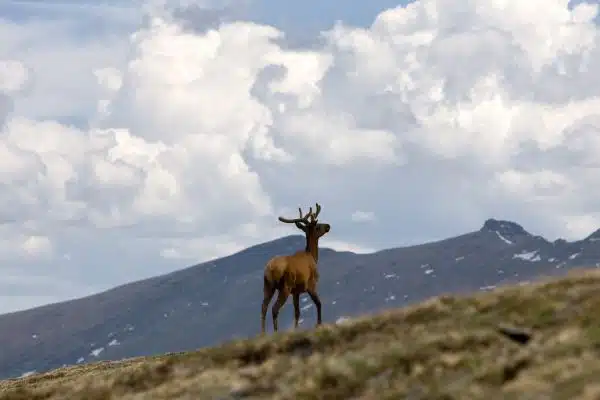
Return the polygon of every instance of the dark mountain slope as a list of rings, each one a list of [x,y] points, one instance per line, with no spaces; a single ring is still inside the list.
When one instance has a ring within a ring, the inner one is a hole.
[[[289,236],[274,241],[257,245],[230,256],[157,277],[124,285],[93,296],[0,316],[0,340],[3,345],[0,355],[0,377],[17,376],[29,371],[43,371],[66,364],[187,350],[220,343],[233,338],[253,336],[259,332],[260,306],[262,299],[262,272],[266,261],[274,255],[289,253],[304,247],[304,237]],[[416,302],[443,293],[463,293],[487,289],[502,284],[529,281],[541,275],[560,275],[572,267],[600,265],[600,233],[596,232],[586,239],[575,242],[558,241],[550,242],[539,236],[531,235],[516,223],[490,219],[477,231],[440,241],[416,246],[391,249],[365,255],[322,249],[319,262],[321,274],[320,290],[325,321],[333,321],[344,316],[352,316]],[[302,327],[312,327],[315,321],[314,308],[306,296],[302,296]],[[290,300],[280,316],[280,327],[291,327],[293,313]]]

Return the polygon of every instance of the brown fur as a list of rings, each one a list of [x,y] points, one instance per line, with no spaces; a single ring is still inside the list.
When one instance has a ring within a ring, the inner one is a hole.
[[[318,223],[317,217],[321,208],[317,202],[316,214],[312,212],[312,206],[305,217],[299,208],[300,218],[290,219],[279,217],[280,222],[293,223],[306,234],[306,247],[304,251],[299,251],[291,255],[282,255],[273,257],[265,266],[263,283],[264,289],[264,297],[262,305],[261,324],[262,333],[265,333],[265,321],[269,303],[277,290],[279,292],[277,299],[272,308],[273,324],[274,331],[278,331],[278,315],[290,294],[293,296],[295,324],[297,329],[300,317],[299,296],[303,293],[308,293],[317,309],[317,325],[322,324],[321,304],[317,291],[317,284],[320,276],[317,269],[318,255],[318,239],[330,231],[330,224]]]

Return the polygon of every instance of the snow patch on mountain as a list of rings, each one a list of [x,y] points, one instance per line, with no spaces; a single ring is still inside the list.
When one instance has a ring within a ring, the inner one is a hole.
[[[497,236],[504,242],[512,246],[513,242],[504,237],[500,232],[496,231]]]
[[[513,255],[513,259],[517,258],[528,261],[533,262],[537,262],[541,261],[541,258],[538,253],[538,250],[534,250],[532,251],[526,251],[516,254]]]
[[[98,357],[104,350],[104,347],[99,347],[101,348],[97,348],[91,351],[90,354],[91,355],[94,357]]]

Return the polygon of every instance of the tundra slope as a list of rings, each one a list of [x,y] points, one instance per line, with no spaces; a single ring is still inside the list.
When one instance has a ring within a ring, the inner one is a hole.
[[[0,316],[0,378],[13,377],[32,371],[40,372],[81,361],[88,362],[190,350],[236,338],[252,337],[260,333],[260,322],[257,317],[262,301],[261,288],[265,263],[275,254],[287,254],[305,247],[305,237],[290,236],[249,248],[233,255],[154,278],[132,283],[90,297]],[[530,234],[517,224],[506,221],[488,220],[479,230],[436,242],[366,254],[333,251],[322,247],[319,253],[319,289],[323,306],[323,323],[333,322],[342,317],[350,317],[414,303],[442,293],[463,293],[489,289],[494,286],[531,280],[540,275],[562,274],[572,267],[600,265],[600,231],[582,240],[572,242],[560,241],[550,242],[541,237]],[[312,327],[316,312],[307,295],[300,297],[301,315],[300,328]],[[293,310],[289,305],[282,309],[279,318],[280,330],[287,330],[293,326]]]
[[[100,363],[60,369],[49,373],[0,383],[0,400],[125,399],[317,399],[340,398],[375,399],[417,398],[422,399],[596,399],[600,397],[600,312],[600,270],[525,286],[514,286],[468,297],[438,297],[421,304],[335,325],[323,325],[313,330],[264,335],[198,351],[127,360],[116,363]]]

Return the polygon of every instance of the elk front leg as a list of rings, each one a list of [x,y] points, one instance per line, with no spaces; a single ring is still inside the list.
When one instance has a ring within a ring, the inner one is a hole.
[[[317,310],[317,326],[322,324],[321,303],[320,299],[315,289],[311,289],[313,290],[308,290],[308,293],[315,306]]]
[[[278,330],[278,318],[279,312],[281,308],[285,303],[290,293],[289,288],[284,285],[279,290],[278,298],[273,306],[272,310],[273,326],[274,331],[277,332]]]
[[[300,316],[300,306],[299,302],[300,298],[300,294],[298,293],[294,293],[293,295],[294,315],[295,321],[294,328],[298,328]]]

